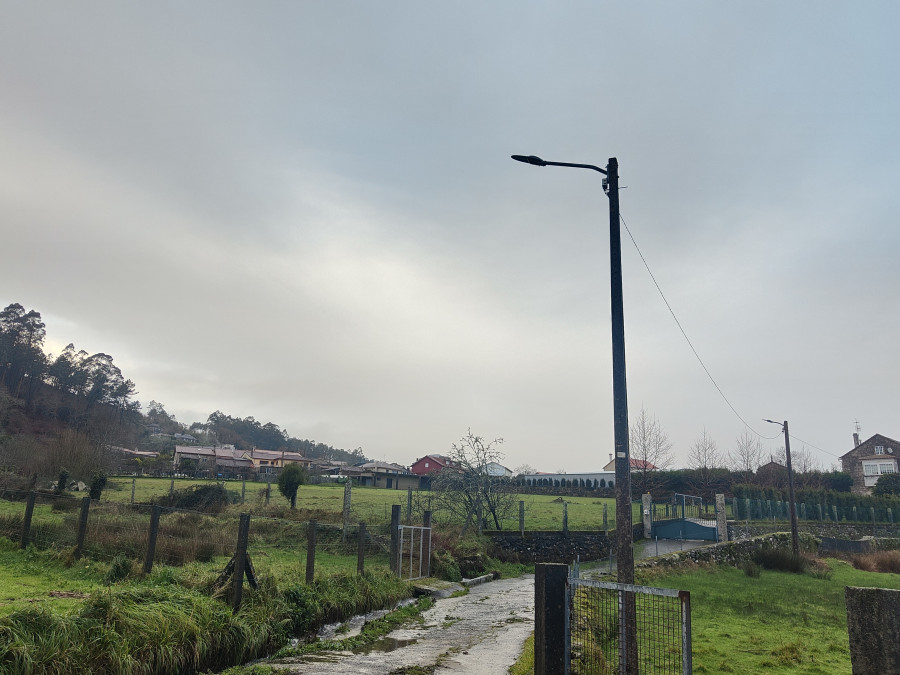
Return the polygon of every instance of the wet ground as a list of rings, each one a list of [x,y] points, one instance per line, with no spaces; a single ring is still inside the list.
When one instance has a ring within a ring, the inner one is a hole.
[[[466,596],[438,600],[432,608],[424,613],[422,623],[393,631],[381,640],[359,652],[327,652],[292,659],[266,660],[266,664],[292,674],[355,675],[386,675],[415,666],[422,668],[434,667],[434,674],[468,674],[475,675],[504,673],[520,656],[524,642],[534,629],[534,575],[526,575],[515,579],[504,579],[472,587]],[[692,548],[710,543],[699,541],[662,540],[635,542],[635,560]],[[614,559],[611,566],[605,561],[585,565],[586,576],[595,576],[615,570]],[[357,633],[362,622],[361,617],[357,625],[352,625],[349,632],[336,636],[340,638]]]
[[[423,614],[423,623],[394,631],[362,653],[335,652],[288,659],[266,661],[266,665],[285,669],[286,673],[385,675],[410,666],[435,667],[434,673],[472,674],[503,673],[519,658],[525,640],[534,629],[534,576],[528,575],[514,579],[504,579],[473,587],[466,596],[440,600]]]

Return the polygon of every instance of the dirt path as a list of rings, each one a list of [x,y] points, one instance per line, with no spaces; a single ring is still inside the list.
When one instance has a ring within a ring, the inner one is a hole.
[[[285,669],[289,673],[311,673],[327,675],[387,675],[402,668],[435,666],[435,673],[473,674],[503,673],[518,659],[524,642],[533,630],[534,614],[534,575],[514,579],[504,579],[473,587],[466,596],[440,600],[424,614],[423,624],[393,631],[369,653],[334,652],[291,659],[266,661],[266,665]]]

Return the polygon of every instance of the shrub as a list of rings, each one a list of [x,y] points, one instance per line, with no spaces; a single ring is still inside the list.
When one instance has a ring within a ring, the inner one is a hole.
[[[789,572],[798,574],[806,572],[809,567],[809,560],[801,555],[796,555],[791,551],[784,549],[767,548],[756,551],[752,557],[754,562],[766,569]]]
[[[759,578],[761,574],[761,566],[757,563],[750,561],[745,561],[740,565],[741,569],[747,577],[754,578]]]
[[[239,496],[231,493],[220,484],[213,485],[194,485],[182,490],[175,491],[170,495],[157,499],[154,503],[168,507],[195,510],[215,514],[221,512],[228,504],[239,502]]]
[[[888,551],[880,551],[865,555],[859,555],[851,557],[851,562],[855,568],[865,571],[883,573],[891,573],[900,574],[900,551],[894,550]]]
[[[450,553],[446,551],[434,551],[432,558],[432,576],[448,581],[457,582],[462,579],[460,569],[456,561]]]

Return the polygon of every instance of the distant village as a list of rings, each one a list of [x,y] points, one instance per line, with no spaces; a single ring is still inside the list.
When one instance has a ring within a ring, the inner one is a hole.
[[[147,473],[224,479],[239,479],[275,482],[280,471],[289,464],[298,464],[304,467],[315,482],[343,482],[349,479],[361,486],[398,490],[430,488],[432,475],[456,464],[443,454],[429,454],[418,459],[409,467],[386,461],[366,461],[355,463],[307,457],[295,451],[277,451],[258,449],[238,449],[231,445],[206,446],[177,444],[197,442],[190,434],[174,434],[175,449],[169,466],[167,457],[160,457],[159,453],[118,448],[122,458],[121,470],[130,473]],[[899,442],[877,433],[863,442],[855,433],[853,439],[854,447],[840,458],[842,471],[852,476],[852,493],[869,494],[880,476],[898,472]],[[515,474],[512,470],[496,462],[490,462],[481,469],[486,474],[501,479],[514,479],[522,486],[571,486],[591,489],[615,487],[615,470],[612,455],[601,471],[582,473],[551,473],[539,472]],[[756,475],[768,484],[778,484],[786,476],[786,467],[773,459],[757,468]],[[641,459],[630,458],[632,471],[656,471],[658,467]]]

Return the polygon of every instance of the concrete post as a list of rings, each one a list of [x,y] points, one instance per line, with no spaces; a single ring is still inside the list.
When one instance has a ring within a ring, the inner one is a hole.
[[[832,510],[835,524],[839,522],[838,512],[838,509],[836,505],[832,505]]]
[[[724,542],[728,541],[727,521],[725,506],[725,499],[724,494],[715,494],[715,500],[717,527],[717,542]]]
[[[603,507],[603,517],[602,515],[603,523],[603,529],[606,533],[609,530],[608,525],[608,504],[604,502]]]
[[[564,564],[547,563],[535,565],[535,629],[534,652],[534,675],[559,675],[569,673],[568,634],[568,595],[567,588],[568,566]]]
[[[564,535],[568,535],[568,502],[563,501],[563,506],[562,530]]]
[[[423,563],[422,568],[425,572],[425,576],[430,576],[431,552],[431,542],[432,510],[425,510],[423,514],[423,526],[425,529],[422,534],[422,555]]]
[[[643,518],[644,538],[649,539],[651,535],[652,525],[652,496],[650,493],[642,494],[642,510]]]
[[[892,508],[888,508],[887,511],[888,521],[892,526],[894,522]]]

